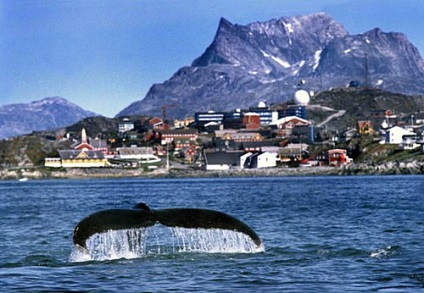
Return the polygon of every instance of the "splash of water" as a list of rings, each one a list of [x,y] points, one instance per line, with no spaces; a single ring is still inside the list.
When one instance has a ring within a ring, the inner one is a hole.
[[[153,227],[123,230],[111,230],[107,232],[93,235],[87,241],[87,250],[83,251],[74,247],[69,259],[72,262],[77,262],[95,260],[107,260],[124,258],[128,259],[141,257],[153,254],[167,254],[193,252],[200,253],[255,253],[264,251],[264,246],[257,247],[249,236],[239,232],[220,229],[202,229],[174,228],[158,225]]]
[[[258,249],[249,236],[239,232],[219,229],[197,229],[171,228],[173,235],[178,248],[178,252],[197,252],[220,253],[253,253],[258,252]]]
[[[373,251],[370,255],[370,257],[375,258],[384,258],[389,257],[395,254],[399,249],[399,247],[395,246],[387,246],[387,247]]]
[[[146,228],[142,228],[140,229],[116,230],[111,230],[105,233],[95,234],[88,239],[86,245],[86,250],[74,248],[71,254],[70,259],[71,262],[98,260],[105,260],[125,258],[129,259],[138,257],[146,254],[146,239],[148,234]]]

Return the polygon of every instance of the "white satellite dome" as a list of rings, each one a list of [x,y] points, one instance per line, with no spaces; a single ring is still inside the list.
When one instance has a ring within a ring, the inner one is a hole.
[[[258,104],[258,108],[266,108],[267,106],[267,105],[264,101],[260,101]]]
[[[295,92],[295,96],[294,100],[296,104],[301,105],[302,105],[306,106],[310,101],[310,96],[308,92],[304,90],[299,90]]]

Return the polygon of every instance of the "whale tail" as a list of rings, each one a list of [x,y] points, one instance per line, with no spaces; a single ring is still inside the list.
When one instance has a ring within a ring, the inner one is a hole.
[[[176,208],[172,209],[165,209],[156,211],[156,219],[161,224],[170,227],[193,228],[218,229],[230,230],[233,231],[240,232],[249,236],[258,247],[261,245],[261,241],[258,235],[247,225],[241,221],[229,215],[219,211],[203,209],[185,208]]]
[[[157,223],[170,227],[192,228],[221,229],[239,232],[249,236],[258,248],[262,244],[261,240],[257,234],[247,225],[241,221],[229,215],[219,211],[205,209],[183,208],[176,208],[157,210],[152,210],[144,203],[139,203],[132,209],[112,209],[99,211],[92,214],[80,221],[74,229],[73,240],[74,244],[82,249],[86,249],[86,240],[91,236],[97,233],[102,233],[111,230],[118,230],[138,228],[153,226]]]
[[[151,212],[152,211],[149,206],[145,203],[143,202],[141,202],[137,204],[132,208],[136,209],[140,209],[143,210],[147,212]]]

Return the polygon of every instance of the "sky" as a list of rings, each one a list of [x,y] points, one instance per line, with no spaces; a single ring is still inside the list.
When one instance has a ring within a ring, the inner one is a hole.
[[[181,67],[190,65],[194,59],[200,56],[213,40],[221,17],[225,18],[234,24],[244,25],[254,22],[319,12],[325,12],[345,27],[350,34],[362,33],[377,27],[386,32],[402,32],[424,55],[424,0],[113,0],[0,0],[0,107],[7,104],[27,103],[48,97],[61,96],[85,109],[111,118],[132,103],[143,99],[152,85],[166,81]]]

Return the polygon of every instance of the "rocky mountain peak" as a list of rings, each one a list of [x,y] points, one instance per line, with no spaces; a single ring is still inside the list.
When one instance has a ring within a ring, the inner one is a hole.
[[[218,34],[234,28],[234,26],[230,21],[223,17],[221,17],[219,23],[217,33]]]
[[[154,85],[143,100],[134,103],[122,111],[116,116],[141,114],[160,115],[161,106],[165,104],[180,105],[169,110],[167,117],[182,118],[195,112],[212,110],[221,111],[254,106],[260,101],[265,101],[269,104],[280,103],[292,98],[300,79],[305,80],[309,90],[320,91],[332,87],[343,87],[353,80],[369,86],[377,86],[386,90],[403,93],[423,94],[424,68],[422,59],[418,51],[402,33],[386,33],[376,28],[362,34],[350,35],[341,24],[325,13],[317,13],[304,16],[283,17],[262,22],[256,22],[245,25],[234,24],[221,17],[216,34],[211,44],[191,65],[180,69],[168,80],[163,83]]]
[[[201,56],[192,63],[193,67],[206,66],[213,64],[230,64],[234,66],[240,66],[248,70],[268,74],[271,72],[275,73],[287,71],[286,69],[314,54],[317,50],[321,50],[329,42],[335,38],[339,38],[347,35],[345,29],[332,18],[324,13],[318,13],[305,16],[285,17],[264,22],[257,22],[246,25],[235,25],[224,18],[221,18],[217,32],[212,43]],[[261,66],[257,66],[259,62],[252,62],[251,57],[257,57],[253,60],[265,59],[265,63]],[[244,50],[246,54],[239,54]]]

